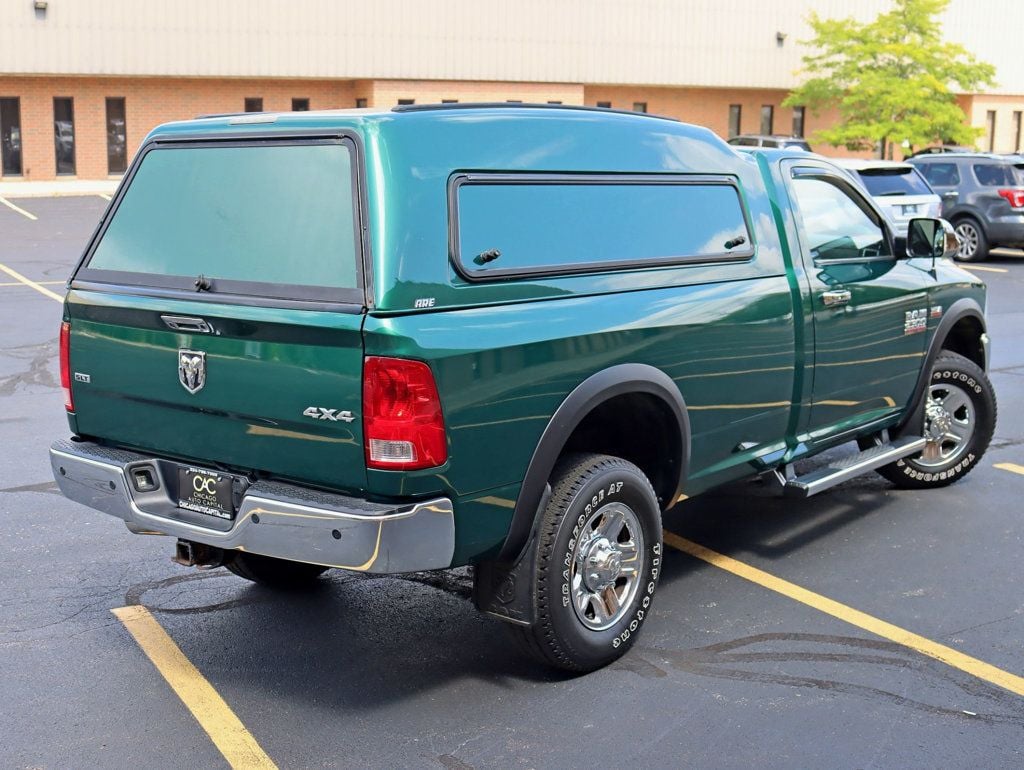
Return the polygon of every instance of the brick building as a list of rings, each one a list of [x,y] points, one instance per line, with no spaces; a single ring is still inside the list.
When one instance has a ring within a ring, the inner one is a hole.
[[[521,0],[513,5],[492,0],[379,0],[362,4],[336,0],[0,0],[0,177],[5,181],[63,178],[99,179],[120,174],[148,131],[160,123],[210,113],[372,107],[447,101],[553,102],[655,112],[710,127],[724,137],[736,132],[811,135],[837,116],[781,107],[788,90],[797,84],[808,12],[835,17],[850,15],[847,0],[695,0],[655,3],[644,0]],[[969,121],[987,131],[978,146],[1006,153],[1021,150],[1021,114],[1024,109],[1024,59],[1017,54],[1016,30],[1024,28],[1024,4],[1009,0],[954,0],[943,21],[946,35],[996,65],[999,86],[993,93],[959,95]],[[867,20],[888,6],[887,0],[863,0],[854,15]],[[826,154],[849,154],[819,146]]]

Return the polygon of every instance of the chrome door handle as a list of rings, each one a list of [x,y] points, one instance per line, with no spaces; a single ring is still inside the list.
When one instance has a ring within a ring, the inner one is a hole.
[[[835,306],[847,304],[851,299],[852,295],[849,290],[824,291],[822,295],[822,300],[825,306]]]

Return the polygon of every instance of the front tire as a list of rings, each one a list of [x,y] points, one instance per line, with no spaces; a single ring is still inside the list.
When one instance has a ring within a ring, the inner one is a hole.
[[[997,405],[994,389],[984,371],[971,360],[950,351],[943,351],[936,359],[924,396],[923,419],[915,419],[901,430],[902,435],[924,435],[928,440],[926,448],[919,454],[877,469],[879,473],[901,488],[918,489],[942,487],[959,480],[977,465],[987,449],[993,435],[997,416]]]
[[[649,614],[661,567],[662,544],[660,510],[655,493],[643,472],[631,462],[607,455],[575,454],[560,462],[552,478],[552,496],[542,516],[536,542],[537,585],[537,617],[534,626],[511,628],[529,655],[548,665],[579,673],[594,670],[622,656],[634,642],[638,629]]]
[[[989,245],[985,233],[977,221],[970,218],[965,218],[958,221],[955,225],[955,231],[960,239],[960,247],[955,258],[959,261],[970,262],[979,262],[984,260],[988,257]]]
[[[261,585],[274,588],[293,590],[311,586],[328,568],[323,566],[291,561],[244,552],[236,552],[232,558],[225,563],[225,567],[236,575]]]

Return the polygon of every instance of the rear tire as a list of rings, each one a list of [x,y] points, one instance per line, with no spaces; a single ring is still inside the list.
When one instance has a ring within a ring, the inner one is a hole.
[[[593,671],[622,656],[634,642],[638,629],[648,615],[661,568],[662,542],[660,508],[648,479],[637,466],[621,458],[595,454],[578,454],[562,459],[552,477],[552,495],[542,517],[535,543],[537,572],[537,617],[533,627],[509,627],[527,653],[544,664],[575,672]]]
[[[329,568],[323,566],[291,561],[244,552],[236,552],[232,559],[224,564],[227,569],[238,576],[267,587],[287,589],[296,589],[311,586]]]
[[[900,488],[922,489],[946,486],[960,479],[976,466],[986,451],[993,435],[997,416],[997,405],[994,389],[984,371],[971,360],[950,351],[941,351],[934,364],[924,397],[925,403],[921,418],[916,418],[901,429],[898,435],[923,435],[931,440],[925,450],[919,454],[879,468],[877,472]]]
[[[960,248],[955,258],[957,261],[972,262],[984,261],[988,257],[989,245],[986,236],[980,224],[972,218],[964,218],[956,222],[954,229],[961,242]]]

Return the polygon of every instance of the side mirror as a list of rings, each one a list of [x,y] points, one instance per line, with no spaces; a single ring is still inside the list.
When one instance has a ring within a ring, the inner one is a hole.
[[[959,240],[951,224],[944,219],[922,218],[916,218],[909,221],[906,245],[906,253],[909,258],[953,258],[959,250]]]

